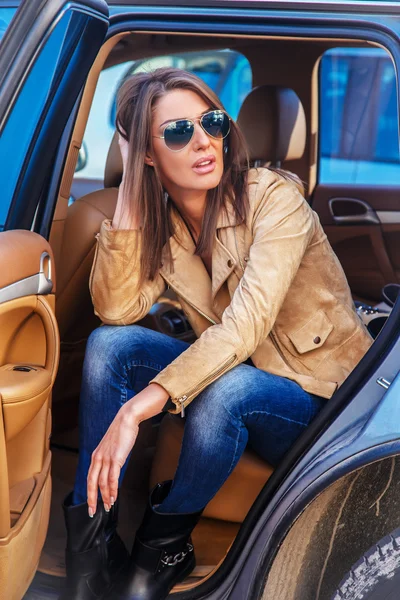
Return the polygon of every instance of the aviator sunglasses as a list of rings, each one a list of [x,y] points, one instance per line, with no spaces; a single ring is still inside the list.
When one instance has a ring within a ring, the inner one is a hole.
[[[195,120],[189,119],[181,119],[168,123],[164,129],[162,136],[152,136],[161,139],[163,139],[167,147],[171,150],[176,152],[185,148],[192,138],[194,133],[195,124]],[[226,138],[230,131],[230,119],[226,113],[222,110],[216,109],[208,112],[199,117],[199,123],[203,130],[211,137],[217,139],[222,139]]]

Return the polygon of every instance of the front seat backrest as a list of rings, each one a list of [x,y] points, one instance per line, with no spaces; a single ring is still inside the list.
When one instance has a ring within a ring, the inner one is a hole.
[[[263,85],[252,89],[245,99],[240,110],[237,121],[245,137],[249,150],[251,164],[267,164],[279,168],[284,161],[297,159],[301,158],[304,152],[306,140],[306,121],[303,107],[296,93],[291,89],[277,86]]]

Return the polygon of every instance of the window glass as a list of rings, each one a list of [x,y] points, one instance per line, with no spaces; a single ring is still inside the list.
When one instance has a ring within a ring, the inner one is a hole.
[[[0,207],[0,231],[4,226],[5,222],[19,175],[34,134],[38,120],[47,100],[53,91],[53,83],[57,84],[58,69],[60,62],[64,57],[60,51],[70,26],[71,16],[64,16],[57,25],[36,60],[33,67],[28,76],[12,110],[0,137],[0,163],[7,174],[2,181],[2,193]]]
[[[16,8],[0,8],[0,42],[2,38],[16,11]]]
[[[42,153],[40,149],[46,145],[46,139],[51,139],[51,148],[55,147],[59,140],[77,89],[73,75],[88,60],[87,49],[90,41],[99,43],[101,33],[98,19],[72,7],[60,17],[56,23],[49,28],[48,35],[41,41],[30,67],[18,81],[18,93],[9,104],[8,113],[2,116],[2,129],[0,133],[0,170],[2,185],[0,207],[0,229],[4,228],[9,212],[11,221],[15,222],[20,216],[25,228],[31,227],[30,220],[33,216],[40,198],[40,188],[44,191],[50,174],[49,167],[53,156],[50,152]]]
[[[125,78],[135,73],[152,70],[165,66],[177,67],[193,72],[207,83],[220,98],[230,116],[236,120],[241,105],[245,97],[252,87],[252,76],[250,64],[244,56],[237,52],[226,50],[218,51],[193,52],[138,60],[109,68],[101,72],[85,132],[84,141],[87,157],[87,162],[85,168],[76,173],[75,178],[103,179],[105,163],[109,147],[115,130],[116,100],[117,91]]]
[[[389,55],[382,49],[352,48],[336,48],[325,53],[321,60],[319,79],[320,84],[319,163],[319,182],[324,183],[339,183],[370,184],[381,181],[389,185],[400,185],[400,166],[396,78],[394,67]]]

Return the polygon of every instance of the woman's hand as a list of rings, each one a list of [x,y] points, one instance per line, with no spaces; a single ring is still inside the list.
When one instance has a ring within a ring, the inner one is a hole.
[[[89,516],[93,516],[96,511],[96,507],[99,487],[106,511],[113,505],[117,497],[120,472],[127,458],[135,443],[139,429],[139,423],[129,401],[121,407],[100,443],[93,453],[87,481],[87,491],[89,511]]]
[[[105,508],[108,511],[118,496],[118,483],[121,470],[130,452],[135,444],[141,422],[161,412],[169,396],[165,389],[154,382],[123,405],[118,412],[100,443],[93,452],[87,480],[87,498],[89,515],[93,516],[96,510],[99,487]]]

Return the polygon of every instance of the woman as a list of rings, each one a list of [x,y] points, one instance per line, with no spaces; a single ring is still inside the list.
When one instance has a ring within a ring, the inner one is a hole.
[[[166,597],[173,585],[188,575],[195,565],[190,535],[202,511],[232,471],[248,443],[272,465],[277,463],[368,349],[371,340],[355,312],[346,279],[317,218],[292,181],[268,169],[248,169],[244,141],[235,123],[229,119],[216,95],[196,76],[176,69],[160,69],[154,72],[132,76],[121,88],[118,101],[117,122],[124,169],[114,219],[102,223],[90,284],[95,311],[105,325],[91,333],[86,352],[80,410],[80,453],[75,488],[64,504],[67,531],[67,599],[101,598],[111,578],[119,581],[110,598],[158,600]],[[174,481],[158,485],[152,493],[124,575],[115,577],[127,556],[115,530],[118,489],[141,422],[167,410],[186,418],[182,451]],[[174,289],[198,338],[192,345],[132,324],[144,317],[167,285]]]

